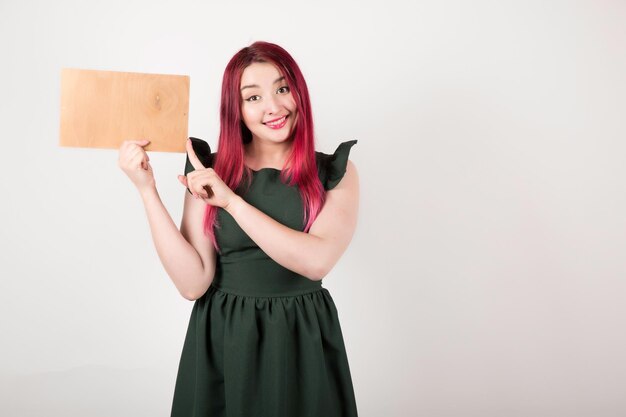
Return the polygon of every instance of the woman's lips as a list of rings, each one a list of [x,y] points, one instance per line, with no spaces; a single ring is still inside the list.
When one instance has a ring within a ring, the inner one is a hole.
[[[287,115],[282,118],[277,120],[282,120],[282,122],[274,122],[270,123],[270,122],[265,123],[265,125],[274,130],[279,129],[285,126],[287,119],[289,115]]]

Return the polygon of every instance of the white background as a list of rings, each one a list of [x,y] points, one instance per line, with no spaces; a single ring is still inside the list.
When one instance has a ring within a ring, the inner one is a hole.
[[[358,230],[348,251],[325,281],[338,307],[361,417],[450,416],[620,416],[626,414],[626,332],[626,216],[626,4],[622,1],[484,1],[284,2],[34,1],[0,0],[0,113],[2,129],[0,215],[2,222],[0,261],[0,415],[9,416],[169,416],[177,368],[192,304],[178,294],[157,257],[139,194],[117,165],[117,151],[58,147],[60,76],[62,67],[191,75],[189,134],[217,145],[220,82],[227,61],[240,49],[259,39],[274,42],[288,50],[300,65],[311,91],[318,150],[331,154],[340,142],[358,138],[350,157],[360,171],[361,201]],[[184,153],[151,153],[161,199],[179,225],[185,190],[176,178],[184,170]]]

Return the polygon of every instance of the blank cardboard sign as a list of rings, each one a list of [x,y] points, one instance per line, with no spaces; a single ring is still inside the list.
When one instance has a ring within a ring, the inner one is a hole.
[[[148,151],[185,152],[185,144],[188,137],[189,76],[62,68],[61,78],[60,146],[69,147],[105,148],[119,149],[124,140],[137,140],[148,139],[152,142],[143,148]]]

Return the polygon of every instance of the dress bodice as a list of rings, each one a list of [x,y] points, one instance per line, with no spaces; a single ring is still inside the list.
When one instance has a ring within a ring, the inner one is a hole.
[[[309,290],[319,289],[322,281],[313,281],[283,267],[271,259],[239,226],[233,217],[225,210],[218,208],[217,217],[219,228],[215,228],[215,236],[221,251],[217,258],[216,275],[213,284],[218,287],[227,287],[231,291],[257,294],[265,290],[275,294],[279,292],[288,295]],[[298,231],[304,231],[302,200],[297,186],[291,186],[281,181],[281,170],[273,168],[263,168],[258,170],[252,170],[252,180],[249,188],[240,194],[244,200],[283,225]],[[349,140],[341,143],[332,155],[316,151],[316,160],[319,178],[326,191],[333,189],[345,174],[350,149],[358,140]],[[215,155],[204,140],[192,137],[192,146],[199,159],[205,167],[212,167]],[[187,156],[185,168],[185,175],[195,170]]]

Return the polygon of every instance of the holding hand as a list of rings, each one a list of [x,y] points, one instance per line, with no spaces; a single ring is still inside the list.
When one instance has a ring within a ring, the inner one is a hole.
[[[149,162],[150,159],[143,147],[148,145],[151,141],[147,140],[128,140],[123,142],[119,151],[118,165],[128,176],[140,192],[146,189],[155,187],[155,181],[152,168]]]
[[[186,145],[187,152],[189,160],[195,169],[186,176],[182,175],[178,176],[179,181],[187,188],[191,191],[195,198],[201,198],[205,203],[224,208],[228,206],[231,201],[238,197],[222,180],[212,168],[205,168],[193,150],[191,139],[188,139]]]

